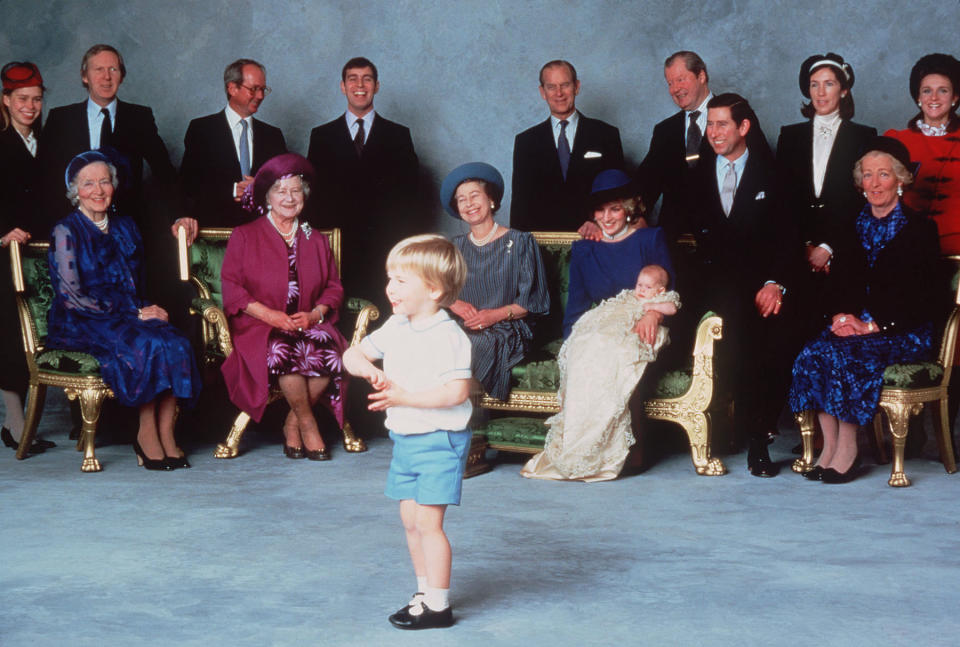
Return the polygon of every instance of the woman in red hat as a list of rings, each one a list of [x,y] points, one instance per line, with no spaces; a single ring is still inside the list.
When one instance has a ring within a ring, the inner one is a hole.
[[[38,210],[41,176],[37,157],[44,89],[41,75],[36,65],[30,62],[10,62],[2,68],[2,103],[0,107],[0,195],[4,195],[4,207],[0,211],[0,247],[5,248],[12,241],[27,242],[36,229],[30,219]],[[0,322],[5,333],[0,341],[0,364],[6,368],[0,374],[0,388],[6,416],[0,435],[4,444],[15,450],[24,424],[22,398],[26,390],[28,375],[23,346],[19,334],[19,323],[9,270],[10,266],[4,255],[0,260]],[[55,444],[38,438],[31,448],[31,452],[38,453]]]

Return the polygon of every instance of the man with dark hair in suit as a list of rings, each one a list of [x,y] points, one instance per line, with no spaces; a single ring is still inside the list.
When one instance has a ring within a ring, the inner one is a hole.
[[[594,224],[586,202],[593,180],[600,171],[623,167],[623,152],[618,129],[599,120],[586,117],[576,110],[575,101],[581,87],[575,68],[568,61],[554,60],[541,67],[539,92],[549,107],[550,117],[545,121],[517,135],[515,139],[513,162],[510,226],[523,230],[578,230],[585,238],[600,239],[600,229]]]
[[[346,112],[332,121],[314,128],[311,132],[307,157],[315,168],[318,187],[309,207],[314,227],[340,227],[342,231],[342,280],[348,296],[358,296],[373,300],[380,305],[386,305],[383,295],[386,256],[393,244],[411,234],[421,232],[424,223],[418,207],[418,190],[419,164],[409,129],[385,118],[374,110],[374,98],[380,88],[377,68],[369,59],[358,57],[349,60],[342,68],[340,90],[347,100]]]
[[[251,221],[255,216],[241,208],[240,201],[244,191],[261,165],[274,156],[287,152],[284,136],[280,129],[252,117],[271,90],[266,84],[265,67],[253,59],[238,59],[227,66],[224,72],[224,87],[227,97],[227,106],[219,112],[191,120],[184,139],[185,148],[180,170],[181,184],[184,194],[190,202],[189,216],[178,219],[171,228],[175,236],[179,226],[185,226],[190,242],[195,236],[197,227],[233,227]]]
[[[687,207],[696,243],[693,281],[699,290],[700,305],[717,311],[724,318],[724,338],[719,347],[718,373],[722,383],[732,384],[735,403],[735,428],[749,439],[748,466],[754,476],[769,477],[777,475],[777,466],[771,462],[767,446],[772,440],[791,380],[791,366],[799,345],[792,328],[796,304],[789,291],[804,260],[793,223],[779,216],[774,194],[776,180],[772,154],[764,138],[757,136],[757,118],[746,99],[733,93],[716,95],[707,104],[706,138],[713,151],[702,154],[690,178]]]
[[[696,167],[701,154],[709,154],[711,149],[704,136],[707,118],[707,103],[712,96],[709,87],[709,77],[705,63],[695,52],[679,51],[669,56],[664,63],[664,74],[671,98],[681,110],[655,126],[647,154],[640,166],[638,174],[644,205],[651,211],[659,198],[663,198],[657,224],[663,227],[672,245],[679,235],[687,231],[683,221],[684,187],[688,171]]]
[[[121,184],[114,201],[121,213],[134,218],[143,233],[147,214],[143,196],[143,167],[146,160],[154,177],[173,186],[175,173],[165,145],[158,133],[152,110],[148,107],[120,101],[116,95],[127,74],[122,55],[111,45],[97,44],[86,50],[81,63],[81,80],[89,95],[85,101],[56,108],[50,111],[43,132],[43,141],[39,153],[45,179],[47,228],[68,214],[72,208],[65,196],[63,176],[67,165],[78,153],[109,146],[116,150],[125,158],[118,166]]]

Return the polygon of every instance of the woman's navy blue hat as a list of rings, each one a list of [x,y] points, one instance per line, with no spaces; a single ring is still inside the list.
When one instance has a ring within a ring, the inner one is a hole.
[[[119,175],[125,164],[125,160],[115,149],[109,148],[86,151],[75,156],[68,164],[64,176],[66,188],[69,189],[72,182],[80,171],[85,167],[93,163],[100,162],[113,165]]]
[[[608,202],[638,197],[639,190],[630,176],[620,169],[609,169],[599,172],[593,182],[589,201],[591,210]]]
[[[911,160],[909,151],[903,143],[893,137],[883,136],[877,136],[867,142],[867,143],[862,149],[860,155],[861,158],[867,154],[875,151],[885,153],[897,160],[904,166],[907,171],[915,174],[919,165]]]
[[[812,70],[824,66],[828,66],[833,68],[838,78],[844,78],[848,89],[853,87],[855,79],[854,72],[850,64],[844,61],[843,57],[832,52],[825,54],[816,54],[809,57],[801,64],[799,76],[799,87],[804,97],[810,100],[810,78]]]
[[[483,162],[472,162],[458,166],[448,174],[442,183],[440,191],[441,202],[446,212],[451,216],[459,220],[460,216],[450,203],[458,186],[468,180],[482,180],[496,186],[500,196],[491,196],[498,205],[504,191],[504,180],[499,171],[491,165]]]

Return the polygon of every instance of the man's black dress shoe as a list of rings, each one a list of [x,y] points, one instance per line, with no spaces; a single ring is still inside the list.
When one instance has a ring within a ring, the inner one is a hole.
[[[445,628],[453,625],[452,607],[448,607],[440,611],[432,611],[421,600],[399,611],[388,618],[391,624],[397,628],[413,630],[435,628]]]
[[[748,469],[753,476],[768,478],[775,477],[779,472],[779,467],[771,460],[765,443],[751,443],[748,453]]]
[[[824,472],[825,471],[822,467],[818,465],[813,467],[812,469],[802,474],[803,478],[813,481],[822,481]]]
[[[13,437],[10,428],[3,427],[0,431],[0,438],[5,445],[15,451],[17,451],[19,444]],[[52,446],[56,446],[48,441],[43,441],[44,445],[38,440],[33,442],[28,451],[32,454],[37,454],[45,452],[46,448],[45,444]]]

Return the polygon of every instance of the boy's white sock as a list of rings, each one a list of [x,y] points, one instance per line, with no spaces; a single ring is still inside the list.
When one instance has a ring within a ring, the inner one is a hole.
[[[449,588],[436,588],[427,586],[424,592],[425,594],[423,600],[426,606],[433,611],[441,611],[445,609],[449,606]]]
[[[416,591],[419,593],[424,593],[427,589],[427,576],[416,576],[417,583],[417,587]]]

